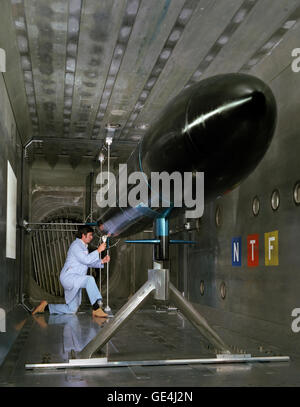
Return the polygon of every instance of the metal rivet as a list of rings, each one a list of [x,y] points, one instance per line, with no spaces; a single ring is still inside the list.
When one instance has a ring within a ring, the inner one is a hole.
[[[274,211],[275,211],[279,208],[280,202],[280,195],[278,190],[276,189],[272,192],[271,197],[271,206]]]

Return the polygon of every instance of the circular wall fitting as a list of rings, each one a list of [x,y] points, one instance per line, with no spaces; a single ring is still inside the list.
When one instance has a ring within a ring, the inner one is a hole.
[[[200,285],[200,293],[202,297],[204,294],[205,287],[204,282],[205,281],[201,280]]]
[[[258,196],[256,196],[253,198],[252,205],[252,211],[254,216],[257,216],[259,214],[260,206],[260,202]]]
[[[226,286],[224,282],[222,282],[220,286],[220,295],[222,299],[225,299],[226,295]]]
[[[271,206],[273,210],[274,211],[275,211],[279,208],[280,202],[280,195],[278,189],[274,189],[271,195]]]

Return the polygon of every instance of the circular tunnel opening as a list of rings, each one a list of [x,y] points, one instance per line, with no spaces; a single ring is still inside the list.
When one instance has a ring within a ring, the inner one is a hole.
[[[53,298],[57,297],[57,299],[64,297],[64,290],[59,280],[60,274],[66,259],[68,250],[71,244],[78,235],[78,224],[83,223],[83,213],[82,208],[76,207],[63,207],[52,211],[39,220],[31,229],[32,275],[34,281],[44,292]],[[112,291],[117,291],[120,284],[121,276],[115,249],[119,243],[119,239],[112,238],[110,242],[110,254],[111,260],[109,268],[109,296]],[[97,286],[101,289],[101,293],[106,304],[107,294],[107,270],[106,266],[102,269],[97,269],[89,268],[87,274],[94,276]],[[89,252],[96,250],[101,241],[101,234],[98,228],[94,227],[94,237],[89,247]],[[89,304],[89,299],[84,289],[82,299],[82,304]],[[102,258],[106,255],[106,251],[102,253]]]

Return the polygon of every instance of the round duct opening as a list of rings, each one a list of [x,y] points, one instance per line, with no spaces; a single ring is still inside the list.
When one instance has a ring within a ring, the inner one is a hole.
[[[59,277],[67,256],[68,250],[72,242],[76,239],[78,231],[78,227],[77,223],[82,223],[82,210],[77,207],[65,207],[54,211],[43,218],[39,224],[33,226],[30,234],[31,238],[32,268],[32,275],[37,285],[49,294],[56,297],[64,297],[64,290],[60,282]],[[116,286],[120,285],[119,267],[115,267],[117,262],[116,252],[113,247],[110,253],[111,257],[109,273],[109,293]],[[97,286],[101,288],[101,294],[106,302],[106,296],[107,276],[106,269],[95,269],[90,268],[87,273],[94,276]],[[94,227],[94,237],[89,247],[89,251],[95,250],[98,246],[101,239],[100,231]],[[83,303],[88,302],[88,298],[86,294],[83,295]],[[117,243],[115,238],[114,241],[110,242],[110,247]],[[106,253],[104,251],[102,258]],[[100,274],[101,276],[101,285],[100,282]]]

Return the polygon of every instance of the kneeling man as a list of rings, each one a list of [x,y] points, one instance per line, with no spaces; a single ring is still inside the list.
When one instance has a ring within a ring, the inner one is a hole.
[[[86,289],[90,302],[93,308],[92,314],[96,317],[107,317],[108,315],[102,311],[102,296],[96,284],[94,277],[87,275],[87,271],[89,267],[96,268],[104,268],[103,264],[109,262],[110,258],[108,255],[101,259],[100,254],[106,247],[106,243],[102,243],[97,249],[90,253],[88,251],[88,245],[93,238],[93,229],[89,226],[81,226],[78,231],[78,237],[71,245],[68,251],[66,261],[60,275],[60,280],[65,292],[65,300],[66,304],[49,304],[44,300],[36,307],[32,314],[40,313],[45,311],[48,306],[50,314],[72,314],[76,313],[81,303],[82,295],[82,288]]]

